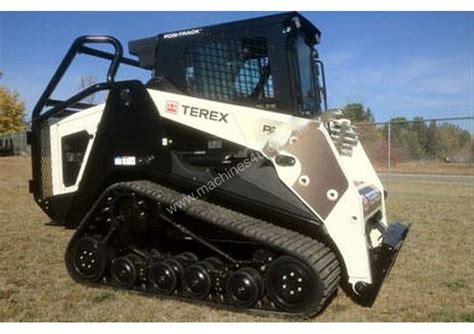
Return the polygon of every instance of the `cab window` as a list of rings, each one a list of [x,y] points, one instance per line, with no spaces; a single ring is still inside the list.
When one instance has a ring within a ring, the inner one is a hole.
[[[90,137],[87,131],[82,131],[65,136],[61,139],[62,155],[63,179],[64,186],[68,187],[73,186],[76,182],[79,172],[83,162],[84,157]]]

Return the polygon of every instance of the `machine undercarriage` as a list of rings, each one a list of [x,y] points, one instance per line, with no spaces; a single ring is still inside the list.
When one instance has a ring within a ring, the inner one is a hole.
[[[322,243],[297,233],[245,215],[199,200],[193,201],[171,216],[165,209],[185,196],[146,180],[116,184],[107,189],[78,228],[69,245],[66,254],[66,264],[69,272],[76,281],[83,283],[100,283],[122,288],[226,304],[244,308],[283,312],[304,317],[316,315],[334,294],[340,279],[341,270],[335,254]]]

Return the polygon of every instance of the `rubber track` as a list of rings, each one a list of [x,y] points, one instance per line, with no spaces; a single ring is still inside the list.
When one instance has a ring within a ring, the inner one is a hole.
[[[202,200],[195,199],[180,207],[179,211],[197,219],[205,221],[217,227],[248,238],[296,258],[308,264],[312,269],[322,280],[323,290],[321,303],[301,314],[294,314],[304,317],[310,317],[320,312],[332,295],[336,292],[341,273],[338,261],[334,253],[323,243],[301,234],[243,214]],[[149,181],[134,181],[117,183],[108,188],[106,192],[117,188],[130,190],[159,202],[163,209],[179,201],[183,201],[185,195],[165,187]]]

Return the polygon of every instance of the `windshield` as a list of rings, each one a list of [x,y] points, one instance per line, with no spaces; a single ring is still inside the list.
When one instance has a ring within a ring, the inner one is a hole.
[[[296,41],[296,45],[297,61],[300,93],[299,111],[304,115],[311,115],[321,111],[319,92],[319,81],[314,54],[315,50],[307,44],[302,36],[299,36]]]

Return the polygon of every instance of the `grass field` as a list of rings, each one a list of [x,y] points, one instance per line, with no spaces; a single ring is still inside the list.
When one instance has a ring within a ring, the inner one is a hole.
[[[48,219],[34,203],[27,189],[27,181],[30,177],[29,158],[0,158],[0,321],[289,321],[286,317],[260,316],[201,306],[186,302],[147,297],[123,291],[83,287],[73,282],[67,274],[63,262],[64,251],[72,232],[62,228],[47,226]],[[451,180],[439,179],[402,179],[391,181],[388,209],[390,219],[414,223],[398,259],[373,308],[369,309],[357,306],[341,291],[324,313],[313,321],[474,321],[474,231],[473,178]]]
[[[448,175],[459,175],[474,176],[474,167],[472,163],[447,163],[440,161],[410,161],[408,162],[402,162],[391,165],[390,173],[412,174],[425,174]],[[376,167],[377,172],[380,172],[384,173],[388,172],[387,164],[381,164],[379,163]]]

